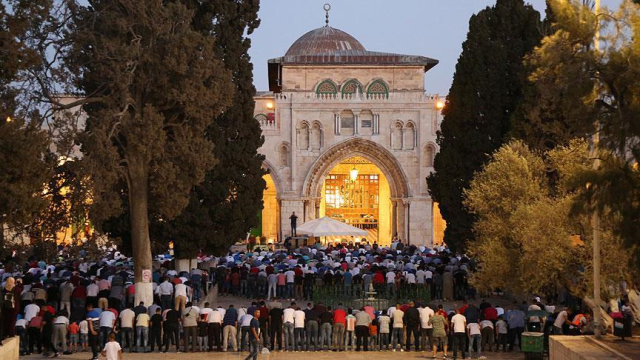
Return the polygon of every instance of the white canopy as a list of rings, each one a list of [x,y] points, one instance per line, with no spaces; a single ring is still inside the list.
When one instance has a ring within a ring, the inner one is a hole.
[[[321,218],[309,221],[297,228],[297,233],[310,235],[315,237],[326,236],[367,236],[369,232],[328,217],[323,217]]]

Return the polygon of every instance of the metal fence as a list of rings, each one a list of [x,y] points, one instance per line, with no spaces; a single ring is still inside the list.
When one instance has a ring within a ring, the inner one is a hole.
[[[338,304],[342,304],[346,308],[351,308],[358,309],[365,305],[373,306],[376,310],[385,309],[398,303],[404,304],[410,301],[419,302],[425,304],[431,300],[430,287],[417,285],[413,286],[405,285],[401,286],[397,289],[389,289],[383,285],[374,286],[375,294],[371,294],[361,286],[356,285],[351,288],[346,287],[342,285],[324,285],[314,287],[312,297],[315,303],[321,302],[326,306],[332,306],[334,309]]]

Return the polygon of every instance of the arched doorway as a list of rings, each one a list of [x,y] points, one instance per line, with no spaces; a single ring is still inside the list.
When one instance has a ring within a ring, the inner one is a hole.
[[[279,192],[279,180],[272,166],[266,160],[263,166],[263,168],[269,172],[263,176],[266,186],[263,192],[263,209],[261,213],[261,236],[266,238],[266,242],[267,244],[279,242],[280,237],[280,227],[279,225],[281,222]]]
[[[410,196],[407,178],[396,158],[386,149],[373,141],[357,138],[353,138],[337,144],[328,149],[315,161],[307,175],[302,188],[302,198],[310,199],[305,203],[308,207],[306,211],[312,218],[326,215],[362,226],[370,227],[364,219],[377,218],[375,229],[380,244],[388,244],[393,236],[398,236],[403,239],[408,239],[408,201]],[[348,205],[344,212],[351,215],[346,216],[335,209],[338,203]],[[359,172],[353,181],[350,176],[354,166]],[[349,201],[348,196],[359,197],[359,202]],[[377,196],[377,202],[370,202],[370,196]],[[357,186],[359,193],[353,193],[353,186]],[[334,202],[328,207],[327,201]],[[377,205],[377,212],[367,210],[375,209]],[[373,186],[377,181],[377,189]]]
[[[353,156],[345,159],[338,164],[327,174],[322,188],[319,213],[320,217],[327,216],[367,231],[366,239],[371,243],[388,244],[392,238],[391,223],[392,204],[389,184],[387,178],[378,166],[366,159],[359,156]],[[329,241],[339,239],[328,238]]]

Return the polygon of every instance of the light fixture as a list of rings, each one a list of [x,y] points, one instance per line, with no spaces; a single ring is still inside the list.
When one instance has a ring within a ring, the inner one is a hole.
[[[266,104],[267,109],[271,110],[275,107],[274,106],[273,102],[269,101]]]
[[[12,118],[9,116],[7,116],[6,121],[7,123],[12,122]]]
[[[354,165],[354,167],[351,171],[350,169],[350,180],[354,182],[357,180],[358,175],[358,171]]]
[[[440,100],[438,100],[436,104],[436,108],[439,110],[442,110],[443,109],[445,105],[444,101]]]

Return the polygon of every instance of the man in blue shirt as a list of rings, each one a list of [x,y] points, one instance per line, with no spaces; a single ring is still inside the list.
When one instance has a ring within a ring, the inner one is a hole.
[[[509,350],[512,351],[514,346],[516,337],[518,338],[519,347],[521,347],[521,335],[524,330],[524,319],[525,315],[523,311],[517,308],[517,301],[513,310],[508,311],[506,316],[509,329]]]
[[[223,320],[223,351],[226,352],[228,348],[228,343],[230,337],[231,339],[231,344],[234,352],[238,352],[237,339],[237,331],[238,311],[231,304],[225,313]]]
[[[256,360],[259,351],[260,345],[260,336],[259,321],[257,320],[260,316],[260,310],[254,310],[253,317],[251,320],[250,325],[251,332],[250,337],[250,354],[244,359],[247,360],[251,359]]]

